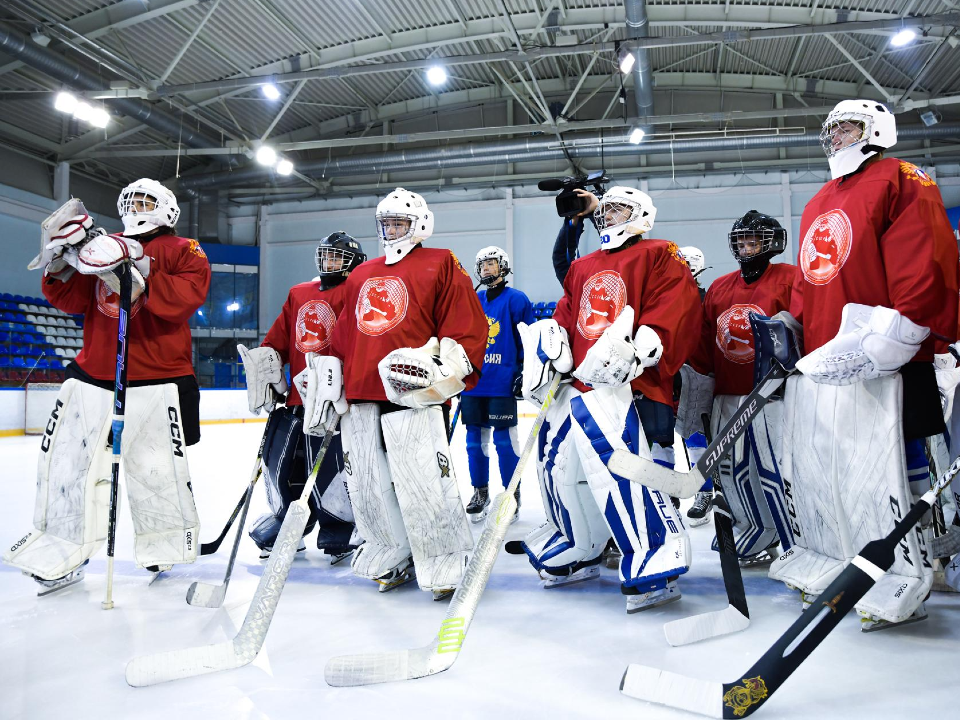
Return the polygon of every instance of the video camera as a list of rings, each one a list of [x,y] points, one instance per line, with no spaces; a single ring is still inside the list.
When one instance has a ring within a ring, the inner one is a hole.
[[[585,210],[587,206],[586,201],[573,192],[578,189],[587,189],[588,186],[592,186],[596,192],[601,194],[604,192],[603,183],[610,181],[604,174],[604,170],[600,170],[585,176],[581,175],[558,178],[545,179],[538,183],[538,187],[541,191],[550,192],[562,190],[556,197],[556,205],[558,215],[565,218],[573,218]]]

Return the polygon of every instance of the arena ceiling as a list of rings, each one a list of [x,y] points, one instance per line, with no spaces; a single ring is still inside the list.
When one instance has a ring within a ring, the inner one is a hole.
[[[180,0],[6,0],[0,16],[0,145],[51,165],[67,161],[73,171],[118,184],[143,176],[174,180],[238,193],[306,191],[321,193],[363,188],[363,179],[402,178],[406,167],[421,181],[519,181],[536,176],[544,164],[566,170],[606,165],[663,167],[694,138],[698,151],[682,166],[705,172],[728,168],[732,150],[745,167],[787,167],[811,155],[810,141],[828,107],[847,97],[869,97],[898,111],[898,124],[916,130],[912,146],[930,162],[960,158],[960,0],[791,0],[692,2],[652,0],[645,4],[649,34],[628,33],[623,0]],[[638,120],[634,89],[637,74],[620,72],[618,57],[642,45],[652,70],[652,111]],[[55,94],[66,89],[111,113],[107,128],[97,128],[54,109]],[[289,178],[257,165],[253,155],[261,145],[269,145],[295,165]],[[737,136],[772,138],[806,134],[806,146],[795,138],[748,150],[711,142]],[[644,126],[651,150],[624,151],[630,131]],[[891,38],[906,26],[915,29],[918,38],[903,47],[892,46]],[[424,74],[435,63],[446,68],[447,82],[433,87]],[[281,91],[278,99],[266,99],[261,88],[269,81]],[[938,134],[925,136],[922,112]],[[590,147],[613,154],[596,158]]]

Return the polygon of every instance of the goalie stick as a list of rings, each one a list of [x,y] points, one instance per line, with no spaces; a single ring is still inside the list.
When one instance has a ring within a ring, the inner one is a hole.
[[[664,624],[664,633],[669,644],[676,647],[744,630],[750,625],[749,615],[742,575],[733,532],[732,515],[724,497],[719,472],[715,471],[712,476],[717,493],[713,501],[713,512],[723,580],[729,605],[724,609],[691,616]],[[702,418],[704,431],[708,441],[712,440],[709,415],[704,414]]]
[[[497,512],[488,516],[479,540],[436,636],[428,645],[420,648],[388,652],[337,656],[328,661],[325,668],[325,681],[335,687],[364,685],[413,679],[436,674],[449,669],[456,661],[512,519],[516,510],[515,492],[519,484],[522,470],[536,443],[540,429],[560,383],[561,375],[556,373],[537,416],[509,484],[498,498]]]
[[[126,665],[126,682],[133,687],[143,687],[170,681],[244,666],[253,661],[260,651],[277,606],[310,513],[308,499],[314,487],[320,467],[339,423],[339,415],[336,422],[325,432],[321,446],[309,477],[299,498],[288,509],[269,559],[242,625],[233,639],[217,644],[171,651],[135,658]]]
[[[226,528],[216,542],[217,548],[232,523],[237,511],[242,507],[239,524],[223,582],[218,585],[214,585],[197,581],[191,584],[186,595],[186,603],[196,607],[218,608],[222,605],[229,584],[236,558],[247,514],[252,498],[255,485],[261,473],[261,462],[273,414],[267,416],[267,423],[262,436],[252,474],[245,494],[238,505]]]
[[[779,362],[772,360],[772,367],[750,394],[746,396],[735,414],[720,431],[707,448],[695,467],[687,473],[681,473],[638,456],[625,449],[618,449],[613,452],[608,463],[608,469],[617,476],[679,498],[688,498],[693,496],[718,467],[721,460],[732,448],[734,444],[784,381],[794,370],[785,369]]]
[[[633,664],[628,667],[621,682],[621,692],[628,696],[718,718],[734,719],[749,716],[763,705],[839,623],[843,618],[893,564],[898,543],[903,540],[960,470],[959,457],[894,527],[886,537],[869,542],[818,598],[750,669],[732,682],[725,683],[702,680],[655,668]]]

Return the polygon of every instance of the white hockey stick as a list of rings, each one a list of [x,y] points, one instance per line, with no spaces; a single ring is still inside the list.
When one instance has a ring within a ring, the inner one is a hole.
[[[449,669],[457,659],[481,597],[503,543],[507,529],[516,511],[515,492],[518,487],[522,470],[536,443],[540,429],[560,383],[559,372],[553,379],[508,486],[497,499],[497,512],[489,515],[479,540],[435,639],[424,647],[399,651],[338,656],[328,661],[325,668],[325,681],[334,687],[366,685],[412,679],[433,675]]]
[[[314,487],[320,467],[339,423],[339,418],[326,432],[311,473],[299,498],[288,509],[269,559],[240,630],[233,639],[218,644],[171,651],[135,658],[126,665],[126,682],[133,687],[142,687],[209,673],[241,667],[253,661],[260,651],[277,606],[310,513],[308,499]]]

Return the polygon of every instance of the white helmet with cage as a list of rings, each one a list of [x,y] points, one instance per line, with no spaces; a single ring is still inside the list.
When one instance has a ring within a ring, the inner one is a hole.
[[[694,246],[685,246],[680,248],[680,252],[686,261],[694,278],[695,278],[705,270],[705,257],[702,251],[698,248]]]
[[[386,265],[394,264],[403,258],[418,244],[432,235],[434,227],[434,215],[429,211],[426,201],[421,195],[398,187],[379,203],[376,209],[378,235],[386,257]]]
[[[174,228],[180,215],[180,210],[174,193],[157,181],[147,178],[142,178],[125,187],[121,192],[117,204],[118,211],[124,226],[124,236],[136,236],[145,234],[162,227]]]
[[[477,254],[475,265],[475,271],[478,278],[483,285],[492,285],[497,279],[506,277],[511,271],[510,260],[506,251],[496,246],[489,246],[481,249]],[[483,277],[481,269],[483,261],[491,259],[497,260],[499,268],[497,275]]]
[[[894,115],[881,103],[871,100],[845,100],[836,105],[824,121],[820,135],[820,141],[828,160],[833,179],[840,178],[857,170],[866,160],[884,149],[892,148],[897,142],[896,122]]]
[[[615,186],[607,190],[594,213],[595,224],[600,234],[601,250],[612,250],[618,248],[631,237],[649,232],[653,228],[656,210],[651,198],[645,193],[637,189],[621,186]]]

